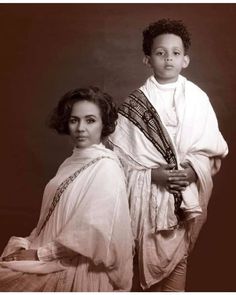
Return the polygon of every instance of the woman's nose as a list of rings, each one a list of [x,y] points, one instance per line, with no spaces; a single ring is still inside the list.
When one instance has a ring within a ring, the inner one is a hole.
[[[85,123],[82,121],[78,122],[77,130],[78,129],[80,131],[84,131],[85,129]]]

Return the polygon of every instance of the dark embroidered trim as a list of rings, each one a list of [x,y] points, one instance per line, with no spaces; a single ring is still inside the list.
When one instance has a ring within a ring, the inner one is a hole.
[[[119,113],[123,115],[138,127],[142,132],[153,144],[156,148],[162,155],[168,164],[174,164],[177,168],[177,162],[173,147],[171,141],[168,134],[165,129],[158,114],[155,109],[147,99],[143,92],[140,90],[135,90],[128,98],[119,108]]]
[[[125,117],[141,130],[142,133],[152,142],[155,147],[161,154],[168,164],[174,164],[177,170],[177,161],[173,146],[170,138],[157,112],[145,95],[139,88],[132,93],[128,97],[119,108],[119,113]],[[175,206],[175,213],[178,219],[181,220],[183,215],[182,211],[180,207],[182,200],[182,194],[180,193],[178,194],[174,194]]]
[[[47,215],[38,233],[38,235],[40,234],[42,230],[45,226],[53,212],[62,195],[69,185],[71,183],[75,180],[80,173],[98,161],[104,158],[110,158],[106,156],[101,156],[97,158],[96,158],[85,165],[76,171],[70,176],[63,181],[57,189]]]

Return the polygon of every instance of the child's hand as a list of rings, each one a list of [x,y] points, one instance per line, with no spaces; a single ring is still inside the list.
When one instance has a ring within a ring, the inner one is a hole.
[[[174,167],[173,163],[168,165],[165,165],[156,169],[152,169],[152,182],[153,182],[158,185],[163,187],[168,191],[173,194],[174,193],[178,193],[186,189],[186,188],[189,184],[186,171],[184,170],[172,170]]]
[[[2,257],[1,261],[15,261],[24,260],[28,260],[32,261],[39,260],[37,254],[37,250],[29,249],[31,250],[24,250],[21,249],[16,251],[15,252],[8,255],[9,256]]]
[[[152,169],[152,175],[151,173],[152,182],[153,182],[158,185],[164,187],[166,187],[168,183],[168,179],[170,175],[170,170],[173,169],[174,165],[164,165],[160,167],[155,169]]]
[[[181,164],[181,165],[184,169],[183,171],[185,172],[187,176],[186,177],[186,178],[189,183],[196,182],[198,178],[196,173],[194,169],[188,164]]]
[[[169,172],[168,183],[166,188],[169,192],[173,194],[175,193],[179,194],[177,193],[184,191],[189,184],[190,184],[188,180],[187,173],[186,174],[185,170],[170,170]]]

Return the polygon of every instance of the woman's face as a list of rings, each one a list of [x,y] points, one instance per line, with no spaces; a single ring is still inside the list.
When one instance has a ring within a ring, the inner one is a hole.
[[[97,105],[89,101],[84,100],[74,103],[69,120],[68,124],[70,135],[75,144],[76,147],[81,148],[86,148],[94,144],[99,144],[101,141],[101,137],[103,126],[100,109]]]

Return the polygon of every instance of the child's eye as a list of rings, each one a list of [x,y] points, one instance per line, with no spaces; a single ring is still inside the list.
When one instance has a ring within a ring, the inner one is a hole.
[[[166,53],[162,51],[158,51],[157,53],[156,51],[156,55],[160,56],[164,56],[165,54]]]
[[[174,55],[178,55],[176,56],[180,55],[180,52],[176,51],[175,53],[174,51]]]

